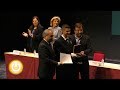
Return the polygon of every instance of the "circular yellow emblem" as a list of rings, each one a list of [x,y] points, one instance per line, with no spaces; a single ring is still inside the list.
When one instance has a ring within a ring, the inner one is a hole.
[[[16,75],[20,74],[23,70],[23,65],[21,61],[17,60],[12,60],[9,65],[9,70],[11,73]]]

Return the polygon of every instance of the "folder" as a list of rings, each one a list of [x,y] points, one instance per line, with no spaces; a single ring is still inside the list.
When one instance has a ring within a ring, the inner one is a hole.
[[[74,45],[73,48],[73,53],[79,53],[81,50],[81,45],[80,44],[78,45]]]

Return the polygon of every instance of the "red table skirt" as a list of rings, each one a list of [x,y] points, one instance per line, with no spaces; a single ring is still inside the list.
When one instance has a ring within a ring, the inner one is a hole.
[[[23,56],[16,55],[10,54],[5,54],[6,71],[7,80],[8,79],[38,79],[38,75],[37,74],[38,70],[39,60],[38,58]],[[90,66],[90,79],[120,79],[120,70],[107,68],[92,66]],[[23,69],[21,73],[16,75],[16,74],[11,73],[9,69],[9,65],[11,61],[14,61],[12,60],[17,60],[21,61],[23,65]],[[56,75],[54,75],[53,79],[56,79]]]

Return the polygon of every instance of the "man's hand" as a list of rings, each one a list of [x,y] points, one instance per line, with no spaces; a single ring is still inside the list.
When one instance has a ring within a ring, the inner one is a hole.
[[[73,53],[71,53],[72,58],[73,57],[77,57],[77,54]]]
[[[84,51],[79,52],[81,53],[77,53],[77,55],[82,56],[86,56],[86,53],[85,55]]]
[[[85,56],[85,55],[84,51],[82,51],[79,53],[83,56]]]
[[[62,62],[58,62],[58,65],[65,64]]]

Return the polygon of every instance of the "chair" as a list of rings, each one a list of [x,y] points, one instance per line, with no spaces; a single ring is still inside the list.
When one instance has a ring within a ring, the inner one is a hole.
[[[104,53],[100,51],[96,51],[95,53],[94,51],[93,60],[95,61],[99,61],[102,62],[100,61],[105,60],[105,54]]]

